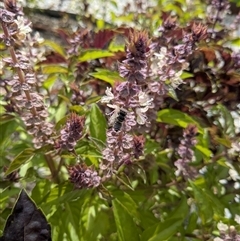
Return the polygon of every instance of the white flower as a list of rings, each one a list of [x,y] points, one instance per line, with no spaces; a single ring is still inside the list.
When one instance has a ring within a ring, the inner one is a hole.
[[[176,89],[179,85],[183,83],[183,81],[181,77],[180,77],[182,74],[182,70],[181,70],[177,72],[176,72],[174,76],[172,77],[170,81],[171,81],[171,84],[174,89]]]
[[[149,108],[152,104],[153,99],[151,97],[151,100],[146,92],[140,91],[138,95],[140,108],[136,108],[137,119],[137,123],[141,125],[145,124],[147,119],[147,117],[145,113],[147,112]]]
[[[120,110],[120,107],[116,105],[107,104],[107,106],[113,109],[114,109],[111,113],[107,114],[112,116],[109,118],[109,125],[113,125],[114,123],[115,122]]]
[[[149,106],[151,105],[153,100],[152,98],[150,99],[147,93],[146,93],[142,91],[140,91],[138,95],[139,101],[139,105],[142,106]]]
[[[240,180],[240,177],[238,173],[235,169],[231,169],[229,170],[229,174],[231,178],[231,179],[235,181]]]
[[[32,31],[31,26],[30,28],[31,23],[27,23],[27,25],[23,16],[18,16],[16,20],[13,21],[17,24],[18,30],[18,31],[17,35],[20,40],[24,40],[26,37],[26,35]]]
[[[166,65],[168,59],[167,54],[167,49],[166,47],[162,47],[160,50],[160,53],[156,53],[154,54],[158,59],[159,60],[157,64],[160,69],[162,69],[162,67]]]
[[[109,87],[108,86],[105,92],[107,94],[101,98],[101,103],[108,103],[115,98],[114,97],[114,96],[112,92],[110,91],[113,90]]]
[[[146,108],[136,108],[137,119],[137,123],[141,125],[144,125],[146,123],[147,117],[145,113],[148,109],[148,106],[146,110]]]
[[[240,223],[240,215],[237,215],[236,213],[234,221],[235,220],[239,225]]]
[[[228,225],[227,225],[223,223],[222,222],[221,220],[217,225],[217,229],[218,227],[219,231],[226,232],[228,229]]]

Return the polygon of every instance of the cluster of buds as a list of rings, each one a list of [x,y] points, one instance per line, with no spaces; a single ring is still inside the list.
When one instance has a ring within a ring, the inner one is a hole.
[[[68,167],[69,179],[71,183],[73,183],[76,189],[88,188],[92,188],[97,187],[101,184],[101,179],[98,175],[97,172],[92,169],[93,168],[88,167],[84,164],[76,164],[76,165]]]
[[[78,140],[83,136],[83,132],[85,121],[85,117],[81,117],[79,116],[75,113],[71,113],[64,128],[61,131],[60,140],[57,142],[56,147],[60,149],[65,149],[69,151],[73,151],[75,146],[76,146]]]
[[[182,174],[187,180],[188,178],[193,179],[196,175],[197,174],[195,169],[189,165],[193,160],[194,156],[194,153],[192,149],[197,143],[196,137],[197,133],[197,127],[191,124],[187,126],[187,127],[184,131],[183,137],[177,151],[180,157],[174,164],[177,168],[178,169],[176,173],[176,175],[178,175]]]
[[[10,58],[3,58],[3,62],[15,70],[15,74],[8,79],[7,83],[10,87],[10,96],[8,96],[11,100],[15,105],[13,109],[18,113],[26,126],[29,134],[33,135],[33,143],[36,148],[40,148],[46,144],[52,144],[53,142],[50,137],[53,130],[53,125],[47,122],[48,113],[44,104],[43,97],[37,92],[36,87],[38,84],[37,78],[32,65],[29,60],[29,57],[24,54],[21,50],[21,46],[24,46],[27,36],[31,31],[30,22],[24,18],[22,11],[16,6],[16,1],[10,0],[5,0],[5,9],[0,9],[0,20],[3,31],[3,33],[0,37],[3,41],[10,54]],[[18,50],[16,51],[14,47],[18,45]]]
[[[197,43],[207,38],[208,34],[207,31],[207,27],[201,23],[193,22],[188,27],[183,29],[178,26],[177,27],[176,18],[169,15],[170,16],[164,16],[163,26],[158,29],[161,35],[154,44],[154,48],[156,52],[153,56],[153,60],[156,64],[156,70],[161,81],[169,81],[171,86],[175,89],[181,84],[183,83],[181,76],[184,70],[185,70],[189,67],[188,58],[193,52],[196,47]]]

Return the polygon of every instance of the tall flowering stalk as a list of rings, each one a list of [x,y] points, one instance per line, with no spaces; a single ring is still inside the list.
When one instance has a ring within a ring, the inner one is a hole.
[[[20,8],[17,8],[16,1],[10,0],[4,0],[5,9],[0,9],[0,19],[3,33],[0,38],[5,44],[10,54],[10,58],[4,58],[2,62],[11,67],[16,71],[7,83],[10,87],[11,99],[16,106],[14,109],[18,112],[26,127],[29,134],[33,135],[33,141],[35,148],[40,148],[46,144],[52,144],[53,142],[50,137],[53,131],[53,125],[47,122],[48,113],[45,104],[44,106],[43,96],[37,92],[36,87],[38,85],[36,75],[27,55],[20,49],[22,48],[15,49],[16,46],[23,46],[29,33],[31,32],[30,22],[24,18],[23,14]]]
[[[130,35],[130,39],[126,49],[126,58],[119,66],[119,71],[121,76],[127,80],[113,88],[115,89],[107,88],[105,97],[104,95],[101,102],[107,104],[107,106],[113,109],[109,121],[112,126],[118,117],[121,108],[124,108],[124,114],[126,111],[126,116],[122,117],[121,116],[120,131],[115,131],[113,127],[107,131],[107,146],[103,152],[103,158],[102,169],[107,169],[109,176],[123,164],[131,163],[135,158],[139,158],[143,152],[144,141],[144,137],[135,136],[129,132],[139,125],[144,125],[147,120],[146,111],[150,108],[152,100],[149,95],[145,90],[144,87],[146,83],[148,74],[148,65],[150,38],[149,40],[148,35],[145,31],[141,32],[134,31]]]

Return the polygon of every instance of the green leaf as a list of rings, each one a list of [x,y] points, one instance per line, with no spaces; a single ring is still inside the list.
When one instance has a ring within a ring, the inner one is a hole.
[[[183,218],[182,219],[183,221],[186,217],[188,213],[189,207],[187,203],[186,197],[182,196],[182,198],[177,208],[170,214],[168,218],[171,219]]]
[[[48,46],[49,47],[55,51],[56,52],[65,57],[66,56],[64,48],[60,45],[53,41],[49,40],[45,40],[43,44],[44,45]]]
[[[117,229],[118,237],[119,241],[137,241],[139,240],[139,236],[137,227],[133,220],[133,219],[129,214],[125,207],[123,205],[118,199],[114,199],[112,203],[113,205],[113,212],[116,225]]]
[[[220,116],[219,121],[219,125],[221,125],[223,129],[224,134],[234,136],[235,134],[235,129],[234,120],[229,110],[224,106],[220,104],[218,104],[214,109],[213,107],[213,111],[217,111],[217,115]]]
[[[85,51],[83,51],[83,53],[78,57],[78,61],[82,62],[90,60],[97,59],[101,58],[114,56],[114,54],[107,50],[95,49],[89,49]]]
[[[165,109],[158,112],[157,122],[163,122],[168,124],[175,125],[185,128],[190,124],[195,124],[198,128],[198,132],[202,134],[203,133],[203,129],[199,124],[198,122],[188,115],[178,110],[172,109]]]
[[[5,173],[5,177],[6,176],[16,170],[22,166],[20,165],[22,165],[31,160],[35,154],[34,151],[34,149],[28,148],[27,148],[14,158],[14,159],[11,163],[9,167]]]
[[[193,74],[185,71],[184,70],[181,76],[182,80],[183,79],[189,78],[195,76]]]
[[[186,229],[186,233],[194,233],[192,232],[196,229],[197,225],[198,218],[199,218],[197,213],[196,212],[192,212],[188,220],[188,224]]]
[[[4,146],[3,144],[5,141],[10,139],[12,133],[15,132],[18,125],[18,123],[16,121],[16,117],[13,116],[8,114],[3,114],[5,115],[0,116],[0,142],[1,148],[4,148]]]
[[[95,70],[98,72],[90,73],[91,77],[92,76],[99,79],[104,81],[112,85],[113,87],[113,84],[117,81],[123,81],[123,80],[119,75],[119,73],[115,71],[111,71],[107,69],[103,69],[99,68]]]
[[[104,142],[105,144],[106,140],[106,132],[107,124],[105,116],[103,114],[99,108],[96,104],[93,104],[91,109],[90,112],[89,119],[90,123],[89,124],[89,128],[91,136],[95,138]]]
[[[140,221],[140,215],[138,211],[138,207],[136,203],[128,193],[118,190],[111,193],[113,196],[117,198],[117,199],[125,209],[131,217],[139,221]]]
[[[212,155],[211,149],[210,151],[208,148],[207,148],[200,145],[196,145],[195,148],[202,153],[205,157],[209,159]]]
[[[162,241],[169,240],[172,236],[178,232],[178,230],[182,224],[182,218],[177,218],[173,219],[169,219],[163,222],[161,222],[145,230],[142,235],[141,241]]]
[[[60,121],[61,119],[65,117],[67,110],[67,106],[66,102],[62,101],[59,105],[59,107],[56,111],[55,115],[54,116],[56,122]]]
[[[68,71],[67,67],[58,65],[50,64],[46,65],[44,65],[42,66],[42,70],[43,74],[51,74],[58,73],[56,74],[61,73],[68,73]]]
[[[199,216],[201,219],[203,224],[210,223],[212,222],[213,216],[214,215],[222,216],[224,213],[224,209],[225,207],[215,195],[209,190],[205,187],[203,188],[201,183],[198,184],[197,180],[194,182],[190,182],[194,192],[195,200],[197,200],[197,202],[199,209]]]

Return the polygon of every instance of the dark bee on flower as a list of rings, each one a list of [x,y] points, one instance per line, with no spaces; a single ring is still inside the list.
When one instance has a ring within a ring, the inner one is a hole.
[[[127,112],[125,110],[121,109],[120,110],[114,124],[113,129],[117,132],[121,129],[122,125],[122,124],[124,121],[127,114]]]

